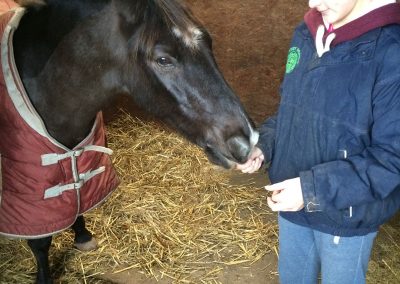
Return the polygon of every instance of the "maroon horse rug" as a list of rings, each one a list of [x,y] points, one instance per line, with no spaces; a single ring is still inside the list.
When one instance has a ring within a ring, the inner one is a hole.
[[[1,112],[0,119],[1,138],[0,143],[1,165],[0,210],[0,234],[10,237],[27,238],[36,238],[51,235],[70,227],[75,221],[77,217],[103,202],[117,186],[119,182],[109,156],[113,152],[105,146],[105,130],[101,111],[97,116],[93,127],[89,135],[73,149],[68,148],[50,136],[42,120],[31,103],[25,91],[14,62],[12,44],[13,34],[25,12],[24,8],[18,8],[1,15],[0,22],[0,28],[2,36],[1,46],[0,97]]]

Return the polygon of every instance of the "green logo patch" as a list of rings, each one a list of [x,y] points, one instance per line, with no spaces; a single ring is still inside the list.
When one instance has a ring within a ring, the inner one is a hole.
[[[297,47],[292,47],[291,49],[290,47],[286,66],[286,73],[288,74],[292,72],[295,69],[299,62],[300,61],[301,53],[300,49]]]

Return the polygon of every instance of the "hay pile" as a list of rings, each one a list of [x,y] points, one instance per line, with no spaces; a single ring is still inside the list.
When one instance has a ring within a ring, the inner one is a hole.
[[[54,239],[50,257],[52,266],[59,283],[102,283],[102,274],[118,272],[135,268],[158,280],[166,277],[177,283],[213,283],[225,265],[255,262],[276,246],[276,225],[269,223],[271,213],[267,209],[265,195],[261,193],[262,189],[251,186],[233,186],[228,184],[226,173],[211,166],[200,150],[169,131],[165,131],[154,123],[144,123],[125,114],[108,127],[108,144],[114,151],[114,164],[122,179],[121,185],[108,201],[97,209],[85,215],[89,229],[94,232],[99,243],[99,249],[93,252],[83,253],[72,248],[73,235],[69,232],[57,235]],[[24,242],[12,241],[0,237],[0,283],[32,283],[36,269],[29,249]]]

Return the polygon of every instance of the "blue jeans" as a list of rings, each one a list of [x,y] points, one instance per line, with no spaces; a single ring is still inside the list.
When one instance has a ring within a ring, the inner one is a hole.
[[[294,224],[279,216],[279,271],[280,283],[285,284],[309,284],[318,283],[319,274],[321,273],[322,283],[342,284],[355,283],[353,284],[365,283],[366,274],[371,251],[377,231],[364,236],[346,237],[339,237],[327,234],[305,227]]]

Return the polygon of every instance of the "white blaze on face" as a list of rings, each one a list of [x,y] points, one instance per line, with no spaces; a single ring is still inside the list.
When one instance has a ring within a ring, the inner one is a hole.
[[[202,33],[201,30],[196,27],[192,26],[185,31],[183,31],[175,27],[172,29],[173,33],[177,38],[181,39],[186,46],[192,49],[196,49],[197,48],[202,37]]]
[[[258,143],[259,139],[259,132],[253,128],[249,122],[250,121],[247,121],[249,129],[250,129],[250,135],[249,140],[251,141],[249,141],[251,149]]]
[[[252,148],[253,147],[258,143],[259,137],[259,132],[251,128],[250,144]]]

